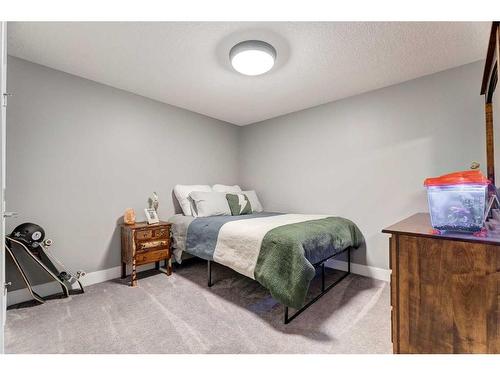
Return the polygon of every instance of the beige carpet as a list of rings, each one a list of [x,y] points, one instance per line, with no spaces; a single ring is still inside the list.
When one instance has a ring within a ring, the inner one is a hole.
[[[206,262],[191,261],[179,266],[171,277],[151,271],[140,275],[139,287],[131,288],[119,279],[87,287],[85,294],[49,301],[42,305],[8,311],[5,336],[7,353],[391,353],[389,287],[387,283],[351,274],[289,325],[282,325],[283,309],[258,283],[219,265],[213,267],[214,287],[206,287]],[[328,276],[328,282],[339,275],[332,271]],[[311,289],[317,290],[319,286],[316,280]]]

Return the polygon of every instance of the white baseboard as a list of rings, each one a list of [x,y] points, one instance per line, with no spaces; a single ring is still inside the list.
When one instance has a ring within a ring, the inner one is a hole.
[[[113,268],[87,273],[81,280],[84,287],[94,284],[99,283],[117,278],[121,276],[121,266],[113,267]],[[17,304],[23,302],[33,300],[27,288],[24,288],[8,292],[7,297],[7,306]],[[35,291],[42,296],[52,295],[61,292],[61,288],[57,282],[50,282],[34,286]],[[138,272],[140,272],[154,268],[154,263],[136,267]]]
[[[390,282],[391,270],[368,266],[355,263],[351,263],[351,271],[352,273],[367,277],[385,281]],[[328,267],[344,271],[347,271],[347,262],[338,260],[331,259],[324,263]]]
[[[81,279],[82,285],[87,286],[121,277],[121,266],[88,273]],[[385,269],[369,266],[353,263],[351,263],[351,272],[360,275],[384,281],[390,281],[391,271]],[[7,296],[7,306],[31,300],[32,298],[27,289],[25,288],[9,292]],[[55,294],[61,291],[59,285],[55,282],[48,282],[50,283],[41,284],[34,287],[36,292],[43,296]],[[325,263],[327,267],[347,271],[347,262],[343,261],[335,260],[330,259]],[[154,264],[145,265],[137,267],[138,272],[144,271],[154,268]]]

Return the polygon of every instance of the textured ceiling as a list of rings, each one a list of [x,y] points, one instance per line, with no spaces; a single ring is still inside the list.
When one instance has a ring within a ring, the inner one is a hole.
[[[148,97],[235,124],[245,125],[415,78],[482,59],[486,53],[490,23],[472,22],[412,22],[408,23],[332,22],[229,22],[97,23],[9,22],[8,27],[8,51],[11,55]],[[269,73],[255,77],[243,76],[233,71],[229,65],[228,52],[233,45],[245,39],[261,39],[273,45],[278,53],[276,65]]]

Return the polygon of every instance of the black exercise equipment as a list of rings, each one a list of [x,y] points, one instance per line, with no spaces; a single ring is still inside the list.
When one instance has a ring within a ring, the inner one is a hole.
[[[27,288],[34,300],[40,303],[44,303],[45,299],[34,291],[28,276],[26,272],[23,268],[16,253],[18,251],[22,251],[28,255],[29,259],[33,260],[41,269],[60,285],[64,299],[74,292],[79,294],[85,292],[79,278],[85,276],[85,271],[70,272],[59,259],[52,254],[48,249],[54,242],[49,239],[45,239],[45,230],[40,226],[33,223],[23,223],[15,228],[10,236],[6,236],[5,247],[19,271]],[[78,286],[78,289],[72,289],[75,282]],[[59,268],[54,264],[58,264]]]

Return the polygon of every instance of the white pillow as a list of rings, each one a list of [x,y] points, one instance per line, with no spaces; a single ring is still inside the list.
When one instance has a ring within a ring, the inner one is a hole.
[[[193,213],[193,216],[198,217],[218,216],[225,215],[231,215],[231,211],[228,202],[226,198],[226,193],[220,192],[210,192],[192,191],[189,196],[192,200],[193,205],[192,209]]]
[[[200,191],[211,192],[212,190],[209,185],[176,185],[174,188],[174,193],[183,211],[184,215],[189,216],[193,216],[190,199],[189,198],[189,194],[194,191]]]
[[[252,210],[252,212],[262,212],[264,211],[255,191],[253,190],[249,190],[251,191],[244,191],[241,193],[246,195],[250,203]]]
[[[214,192],[236,193],[241,193],[242,191],[239,185],[233,185],[233,186],[217,184],[212,186],[212,188]]]

